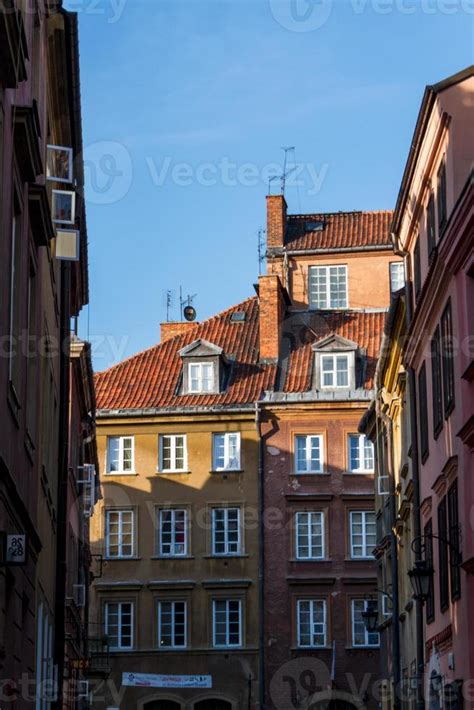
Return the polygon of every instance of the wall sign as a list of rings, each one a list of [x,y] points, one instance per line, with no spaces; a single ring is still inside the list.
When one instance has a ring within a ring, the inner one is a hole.
[[[10,565],[24,565],[26,562],[26,534],[7,534],[6,539],[5,564]]]
[[[206,675],[165,675],[134,673],[122,673],[122,686],[143,687],[174,688],[212,688],[212,676]]]

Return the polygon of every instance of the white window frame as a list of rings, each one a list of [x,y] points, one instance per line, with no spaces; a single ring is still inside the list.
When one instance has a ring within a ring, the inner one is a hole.
[[[405,266],[403,261],[398,262],[390,262],[389,266],[390,286],[390,291],[392,294],[401,289],[404,288],[406,280],[405,273]],[[400,270],[402,274],[401,285],[394,289],[394,282],[399,283],[400,281]],[[396,275],[393,273],[396,272]]]
[[[157,611],[158,617],[158,649],[162,650],[177,649],[183,649],[187,648],[188,642],[187,635],[188,614],[187,605],[187,601],[183,599],[160,599],[158,602],[158,607]],[[171,628],[172,644],[168,645],[161,645],[162,627],[162,604],[170,604],[172,609],[171,618]],[[177,644],[175,640],[176,632],[176,604],[184,604],[184,644]]]
[[[297,602],[297,644],[299,648],[325,648],[327,645],[327,604],[325,599],[299,599]],[[301,621],[302,605],[309,603],[310,625],[311,642],[308,644],[303,643],[301,639],[302,637]],[[324,619],[322,623],[324,630],[324,644],[314,642],[317,635],[314,630],[315,623],[321,623],[314,621],[316,605],[321,605],[323,610],[323,615]]]
[[[354,366],[355,360],[353,351],[348,351],[346,352],[324,352],[318,353],[319,361],[319,385],[321,390],[351,389],[354,378]],[[347,360],[347,385],[337,385],[337,361],[343,358]],[[332,359],[332,368],[329,372],[332,374],[333,382],[332,384],[324,384],[324,373],[325,374],[323,367],[323,363],[324,359]]]
[[[215,392],[216,388],[216,368],[214,362],[208,361],[210,362],[192,362],[188,363],[188,392],[192,394],[211,394]],[[204,382],[203,375],[203,369],[206,365],[211,368],[210,388],[205,390],[203,387]],[[192,376],[192,368],[197,368],[199,374],[195,377]],[[192,386],[193,380],[197,380],[198,384],[195,390]]]
[[[350,511],[350,545],[351,559],[373,559],[373,554],[368,550],[369,546],[367,541],[368,533],[367,534],[368,522],[367,518],[370,515],[374,517],[373,524],[374,531],[376,535],[376,526],[375,513],[374,511],[360,510]],[[361,534],[362,538],[362,542],[360,545],[354,543],[354,533],[353,529],[354,523],[354,516],[361,516],[362,532]],[[355,554],[355,548],[361,547],[364,554]],[[375,547],[375,542],[373,546]]]
[[[318,265],[310,266],[308,270],[308,292],[309,308],[312,310],[340,310],[348,308],[348,269],[347,265],[339,264],[334,264],[330,265]],[[332,305],[331,290],[331,270],[335,269],[343,269],[345,276],[345,304],[336,306]],[[312,300],[312,294],[311,281],[316,270],[324,274],[325,286],[325,295],[324,304],[321,303],[321,298],[319,305]]]
[[[188,510],[185,508],[160,508],[158,511],[158,548],[160,557],[169,558],[175,558],[186,557],[188,554]],[[184,513],[184,552],[178,552],[172,551],[168,553],[163,551],[163,531],[164,513],[171,513],[171,547],[173,551],[178,543],[176,541],[176,513]]]
[[[134,627],[134,603],[131,601],[115,601],[109,600],[104,603],[104,625],[105,635],[108,636],[109,622],[109,608],[113,605],[117,605],[118,609],[118,630],[117,635],[119,643],[117,646],[109,646],[109,650],[114,651],[133,650],[134,646],[134,636],[135,632]],[[124,605],[130,605],[130,645],[128,646],[122,644],[122,609]]]
[[[160,434],[159,439],[159,471],[165,473],[169,473],[186,472],[188,469],[187,446],[187,438],[185,434]],[[171,460],[171,464],[169,468],[165,468],[164,463],[164,439],[170,439],[170,448],[171,452],[170,456]],[[183,439],[183,466],[181,467],[176,466],[176,457],[177,443],[178,439]]]
[[[241,436],[240,432],[217,432],[213,434],[212,440],[213,454],[213,471],[219,472],[222,471],[237,471],[241,470]],[[218,466],[217,459],[218,459],[217,452],[217,440],[222,437],[224,438],[224,466]],[[236,456],[237,460],[235,465],[231,465],[231,461],[230,450],[231,450],[230,441],[231,437],[236,437],[237,447],[237,454]]]
[[[295,515],[295,552],[297,560],[320,560],[325,559],[325,517],[323,511],[298,511]],[[314,553],[311,527],[313,523],[313,516],[319,519],[319,523],[321,527],[321,545],[314,545],[315,548],[321,547],[321,554]],[[305,545],[308,549],[308,555],[302,555],[300,552],[300,533],[299,528],[303,525],[305,520],[308,530]]]
[[[324,469],[324,456],[323,435],[319,434],[310,434],[306,435],[302,434],[295,434],[294,441],[294,459],[295,473],[300,475],[320,473],[323,473]],[[319,459],[317,468],[311,468],[312,461],[311,457],[312,439],[319,439]],[[299,443],[303,438],[305,441],[305,450],[306,454],[305,463],[305,469],[299,468],[299,459],[298,455],[299,451]]]
[[[363,434],[354,434],[348,434],[348,469],[350,473],[364,473],[373,474],[375,471],[374,447],[372,442]],[[362,462],[362,467],[356,468],[352,468],[352,460],[351,456],[352,450],[352,441],[356,439],[358,440],[357,445],[359,462]],[[367,469],[366,463],[365,444],[370,444],[372,452],[371,459],[372,457],[372,467]]]
[[[134,475],[135,471],[135,464],[134,453],[135,443],[133,435],[121,435],[119,436],[112,435],[107,436],[106,467],[106,475]],[[110,470],[111,460],[111,444],[113,440],[119,440],[119,445],[118,462],[119,468],[116,470]],[[124,439],[131,439],[131,466],[130,470],[124,470],[123,466],[124,464]]]
[[[243,620],[242,613],[242,600],[233,598],[223,599],[215,598],[212,603],[213,607],[212,619],[213,629],[212,627],[213,647],[216,648],[238,648],[242,647],[243,630],[242,627]],[[226,617],[225,621],[226,625],[226,644],[218,644],[216,638],[216,605],[219,603],[226,603]],[[229,639],[230,635],[229,607],[230,603],[238,603],[239,621],[239,639],[238,643],[230,643]]]
[[[237,506],[231,506],[227,507],[218,507],[212,508],[211,517],[211,541],[212,555],[218,557],[223,557],[228,556],[232,557],[242,555],[241,515],[241,508]],[[225,552],[216,552],[216,513],[224,513],[224,542]],[[233,512],[237,511],[237,551],[231,550],[230,547],[231,546],[229,538],[229,512]]]
[[[356,621],[355,617],[356,611],[355,606],[363,603],[363,610],[356,612],[361,613],[367,610],[369,600],[365,599],[351,599],[351,618],[352,640],[352,646],[356,648],[376,648],[380,646],[380,637],[379,632],[369,632],[366,628],[363,619],[357,623],[361,624],[364,630],[364,643],[362,644],[356,642],[356,628],[355,630]],[[375,643],[375,637],[377,637],[377,641]]]
[[[106,551],[106,558],[111,560],[120,559],[127,559],[135,557],[135,511],[132,509],[106,509],[105,529]],[[124,521],[123,519],[125,514],[130,515],[131,517],[131,550],[130,554],[123,554],[123,548],[124,544],[123,539],[123,527]],[[118,554],[111,554],[110,525],[110,519],[112,515],[116,515],[118,519],[117,521],[118,527],[117,540]]]

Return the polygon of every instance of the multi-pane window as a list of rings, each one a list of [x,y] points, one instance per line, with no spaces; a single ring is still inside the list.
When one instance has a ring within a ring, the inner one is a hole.
[[[443,162],[438,172],[437,181],[437,196],[438,218],[439,239],[442,235],[442,230],[446,224],[447,216],[446,184],[446,164]]]
[[[414,249],[413,256],[414,284],[415,298],[417,299],[420,293],[421,289],[421,263],[420,244],[420,240],[418,236]]]
[[[427,209],[426,219],[427,229],[428,253],[430,261],[436,245],[436,238],[435,215],[435,207],[434,196],[435,195],[431,194],[428,204]]]
[[[460,535],[458,505],[458,492],[457,481],[455,481],[450,488],[448,492],[448,515],[449,533],[448,538],[450,545],[449,551],[450,557],[450,568],[451,598],[453,602],[461,597],[460,556]]]
[[[319,473],[323,471],[323,437],[320,435],[297,435],[295,438],[295,470],[297,474],[314,473]]]
[[[173,557],[187,555],[187,513],[186,509],[161,509],[159,512],[159,554],[162,556],[168,556]]]
[[[125,558],[132,557],[134,553],[134,510],[106,510],[106,555],[110,558]]]
[[[185,601],[159,601],[158,606],[158,644],[160,648],[185,648],[187,644],[186,633],[186,628],[187,606]]]
[[[107,440],[107,472],[110,473],[118,472],[123,473],[129,473],[133,472],[133,465],[134,441],[133,437],[127,436],[110,436]]]
[[[370,558],[373,556],[372,552],[376,545],[376,524],[375,513],[372,511],[351,511],[350,517],[351,558]]]
[[[390,265],[390,289],[392,294],[402,289],[405,285],[405,277],[404,262],[391,262]]]
[[[327,642],[326,630],[327,626],[326,617],[326,600],[305,599],[297,601],[297,629],[298,635],[297,642],[299,647],[325,647]]]
[[[187,467],[186,435],[162,435],[160,438],[160,470],[164,472],[170,472],[185,471]]]
[[[240,600],[224,599],[215,599],[213,602],[213,643],[214,647],[238,647],[242,645],[242,606]]]
[[[318,559],[324,558],[325,549],[324,532],[324,516],[322,512],[305,512],[296,513],[295,523],[296,557],[301,560]]]
[[[438,518],[438,570],[440,601],[440,607],[442,612],[449,606],[449,580],[448,557],[448,550],[447,537],[448,533],[447,526],[447,515],[446,496],[439,503],[437,512]]]
[[[127,650],[133,648],[133,602],[107,602],[104,609],[105,615],[105,634],[107,637],[110,650]]]
[[[200,363],[190,363],[188,366],[188,373],[189,391],[192,393],[202,393],[213,392],[215,387],[214,382],[214,364],[212,363],[198,362]]]
[[[433,433],[435,437],[439,434],[443,424],[442,382],[441,362],[440,351],[440,329],[438,325],[431,341],[431,357],[432,379],[432,395],[433,417]]]
[[[376,604],[376,602],[364,599],[352,599],[352,645],[357,646],[374,647],[379,646],[379,632],[369,632],[366,628],[362,614],[369,609],[371,604]]]
[[[427,392],[426,371],[425,363],[423,363],[418,376],[418,388],[419,410],[420,449],[423,463],[426,460],[429,454],[428,418]]]
[[[241,553],[240,511],[240,508],[214,508],[212,511],[212,555],[237,555]]]
[[[240,457],[240,433],[236,432],[232,433],[217,433],[213,435],[213,470],[217,471],[230,470],[239,470],[241,466]]]
[[[443,314],[441,320],[441,334],[442,342],[441,346],[442,360],[443,384],[444,405],[445,417],[447,417],[454,407],[454,360],[453,337],[451,303],[449,300]]]
[[[309,268],[309,302],[310,308],[317,309],[335,309],[348,307],[347,286],[347,266],[314,266]]]
[[[349,356],[346,354],[335,354],[331,355],[320,355],[320,384],[321,388],[345,388],[349,387]]]
[[[365,435],[351,434],[349,437],[349,471],[356,473],[372,473],[374,470],[374,448],[373,444]]]

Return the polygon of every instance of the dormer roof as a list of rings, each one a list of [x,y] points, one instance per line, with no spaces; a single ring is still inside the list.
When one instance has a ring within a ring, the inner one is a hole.
[[[220,356],[224,353],[223,348],[213,343],[201,338],[199,338],[179,350],[177,354],[181,357],[193,357]]]
[[[333,333],[317,341],[311,346],[314,351],[353,351],[358,349],[358,343],[355,342],[335,333]]]

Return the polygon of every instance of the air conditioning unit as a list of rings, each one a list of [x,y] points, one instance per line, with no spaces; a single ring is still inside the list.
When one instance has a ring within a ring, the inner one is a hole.
[[[89,699],[89,693],[90,695],[89,686],[89,681],[87,680],[78,680],[77,685],[77,697],[80,698]]]
[[[84,608],[86,605],[86,588],[84,584],[73,584],[73,597],[75,604],[78,608]]]

